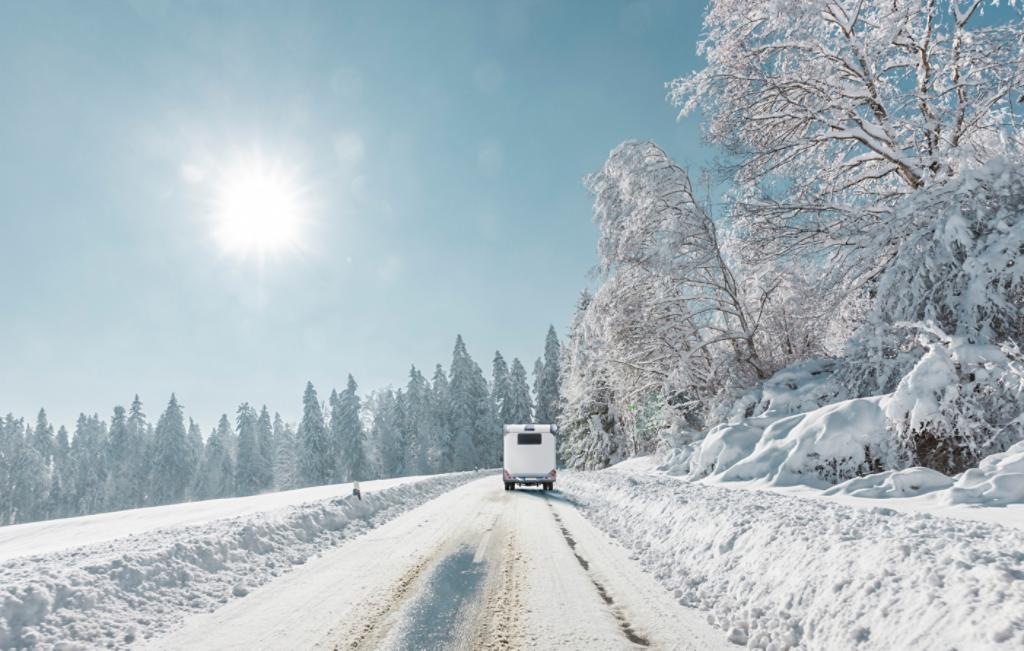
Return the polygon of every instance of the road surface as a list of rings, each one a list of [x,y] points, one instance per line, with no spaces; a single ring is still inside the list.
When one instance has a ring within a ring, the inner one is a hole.
[[[213,612],[188,618],[179,629],[150,643],[155,649],[496,649],[575,648],[598,649],[731,649],[723,632],[710,626],[698,612],[683,607],[630,559],[627,552],[588,523],[560,493],[535,490],[504,491],[499,477],[489,476],[467,484],[321,556]]]

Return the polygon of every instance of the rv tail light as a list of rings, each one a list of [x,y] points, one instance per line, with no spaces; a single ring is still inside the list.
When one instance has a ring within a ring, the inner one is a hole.
[[[556,478],[557,473],[556,469],[552,469],[548,474],[546,478],[552,480]]]

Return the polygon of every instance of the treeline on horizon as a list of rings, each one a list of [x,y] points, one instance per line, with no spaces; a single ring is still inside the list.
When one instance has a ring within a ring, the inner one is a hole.
[[[286,423],[278,413],[244,402],[235,410],[233,419],[226,413],[204,439],[199,424],[185,414],[184,407],[173,393],[154,426],[137,394],[127,409],[116,405],[108,422],[97,415],[80,415],[71,433],[63,425],[56,429],[41,408],[34,425],[9,413],[0,422],[0,525],[199,500],[239,496],[342,482],[493,467],[500,464],[502,423],[556,422],[559,399],[559,342],[553,326],[548,329],[543,356],[534,363],[532,389],[524,365],[516,358],[509,364],[498,350],[493,358],[490,381],[469,354],[461,335],[457,336],[449,369],[438,363],[429,379],[413,365],[404,387],[381,389],[362,399],[351,374],[341,392],[333,389],[323,402],[311,382],[304,387],[302,418],[297,424]]]

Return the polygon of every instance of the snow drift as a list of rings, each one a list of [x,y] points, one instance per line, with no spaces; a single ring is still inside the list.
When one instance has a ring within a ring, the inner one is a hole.
[[[1024,532],[997,525],[936,517],[919,513],[907,514],[884,508],[865,509],[763,491],[739,491],[665,477],[628,475],[612,469],[598,472],[566,472],[559,483],[563,492],[578,504],[589,520],[623,544],[682,604],[709,611],[709,621],[728,631],[732,641],[758,649],[844,649],[1021,648],[1024,636]]]
[[[478,473],[458,473],[436,476],[366,493],[361,501],[351,497],[339,497],[187,526],[157,529],[104,542],[33,556],[10,559],[0,566],[0,648],[28,648],[67,644],[94,647],[123,647],[166,630],[185,613],[209,611],[252,590],[316,555],[470,480],[480,477]]]

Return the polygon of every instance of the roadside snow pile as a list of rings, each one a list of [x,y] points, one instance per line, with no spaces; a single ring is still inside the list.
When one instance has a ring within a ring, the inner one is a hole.
[[[364,500],[341,497],[189,526],[160,529],[90,545],[40,555],[10,559],[0,566],[0,648],[68,647],[123,647],[167,630],[186,613],[213,610],[305,562],[310,557],[342,543],[480,475],[472,472],[441,475],[364,494]]]
[[[780,370],[760,384],[749,391],[733,404],[731,417],[727,420],[734,421],[751,417],[763,417],[776,418],[809,411],[828,403],[836,401],[842,392],[833,379],[836,361],[829,359],[813,359],[790,365]]]
[[[828,405],[806,413],[770,420],[766,427],[758,427],[766,420],[752,418],[740,423],[718,426],[698,446],[691,459],[689,478],[696,479],[713,474],[718,475],[725,481],[764,479],[774,485],[804,484],[821,488],[874,469],[875,460],[889,455],[885,415],[881,398],[864,398],[844,401]]]
[[[1003,505],[1014,503],[1024,503],[1024,440],[1010,447],[1006,452],[992,455],[984,459],[976,469],[970,469],[958,476],[956,483],[947,490],[944,495],[945,501],[950,504],[970,504]]]
[[[938,471],[921,467],[913,467],[897,471],[887,471],[849,480],[824,491],[823,495],[847,494],[855,497],[878,498],[912,497],[952,487],[955,481]]]
[[[682,604],[709,611],[709,621],[729,632],[730,640],[758,649],[843,649],[1020,648],[1024,643],[1024,532],[997,525],[898,512],[883,508],[865,509],[763,491],[741,491],[656,476],[639,477],[608,470],[595,472],[566,472],[560,479],[560,489],[580,507],[589,520],[622,543]]]

